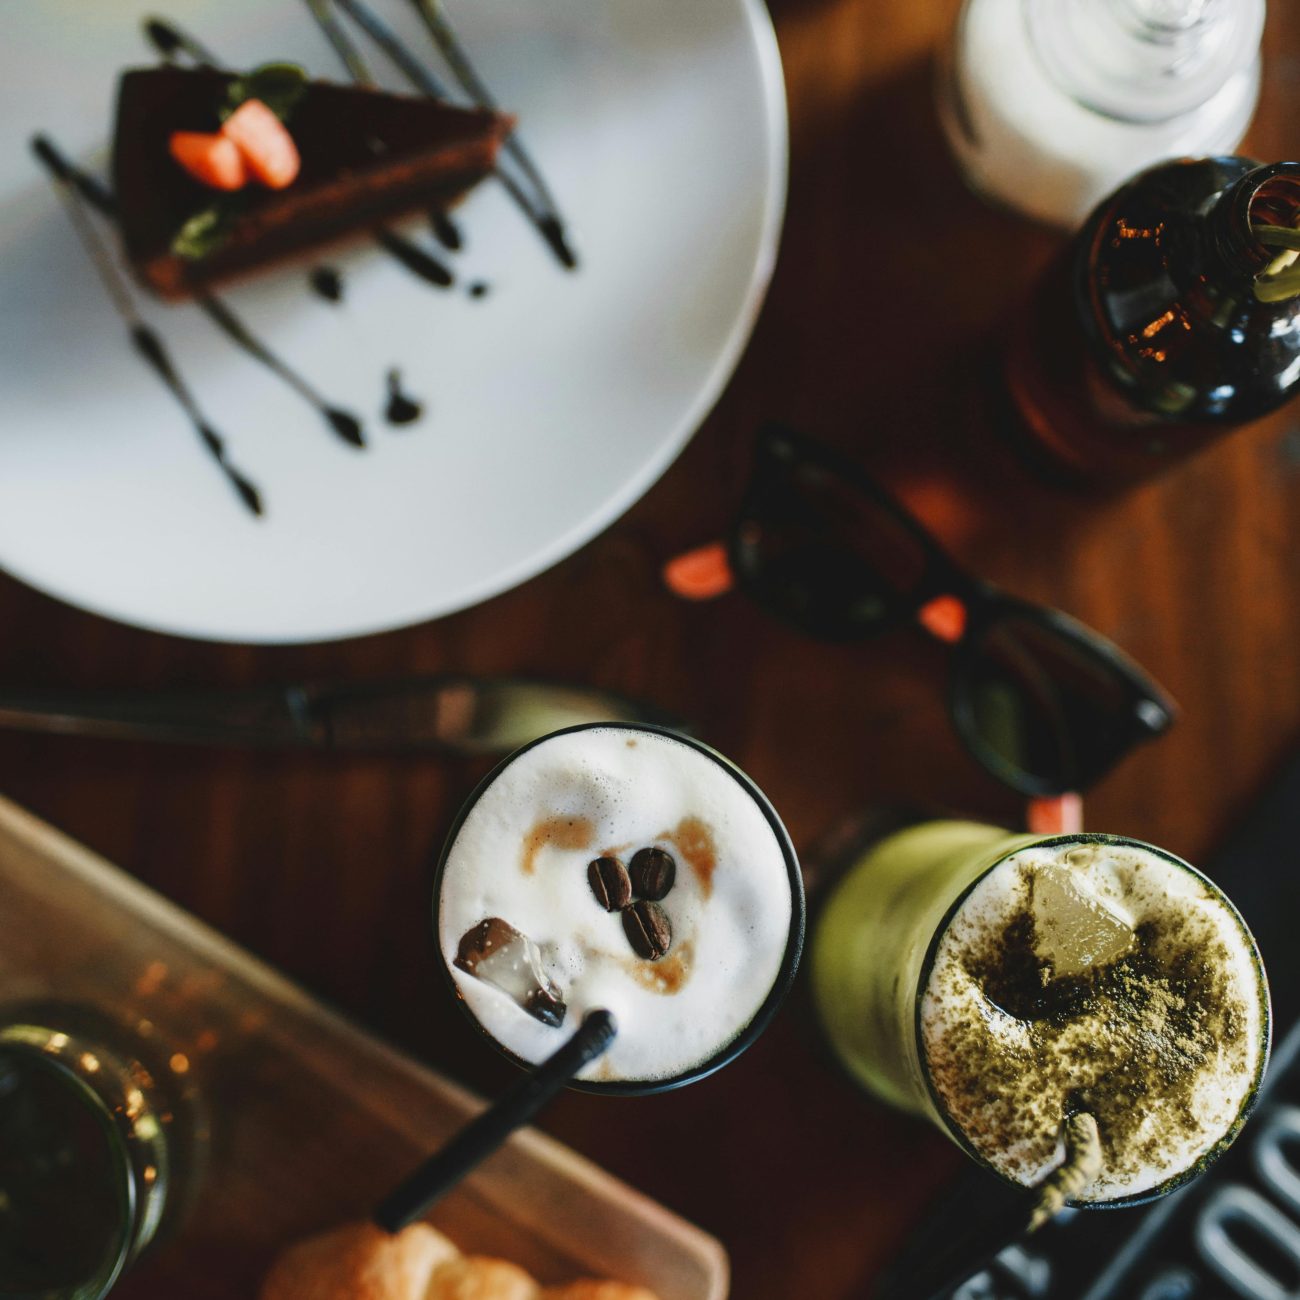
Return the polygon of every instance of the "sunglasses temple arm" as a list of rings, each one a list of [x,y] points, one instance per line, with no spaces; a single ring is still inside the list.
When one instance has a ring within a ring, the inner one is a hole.
[[[1033,834],[1044,835],[1077,834],[1083,830],[1083,805],[1081,795],[1075,792],[1068,792],[1058,795],[1041,797],[1029,800],[1026,808],[1025,821],[1027,830]]]
[[[679,598],[694,601],[711,600],[729,592],[735,587],[735,577],[725,543],[716,541],[678,555],[665,564],[662,571],[663,580],[668,589]]]

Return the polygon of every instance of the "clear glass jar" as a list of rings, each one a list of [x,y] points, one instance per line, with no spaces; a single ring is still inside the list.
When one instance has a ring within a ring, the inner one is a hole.
[[[965,0],[939,67],[939,113],[949,142],[971,186],[990,200],[1050,224],[1076,227],[1101,199],[1134,173],[1168,158],[1233,153],[1253,115],[1258,97],[1264,0]]]

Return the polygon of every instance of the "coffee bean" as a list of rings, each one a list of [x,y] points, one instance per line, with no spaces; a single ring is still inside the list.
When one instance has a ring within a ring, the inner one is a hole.
[[[659,960],[668,952],[672,942],[671,926],[665,911],[658,903],[648,900],[641,900],[624,909],[622,916],[624,930],[631,945],[638,956],[651,961]]]
[[[637,897],[655,901],[662,899],[672,888],[675,880],[676,864],[673,856],[659,848],[642,848],[631,859],[630,872],[632,890]]]
[[[632,902],[632,890],[628,870],[617,857],[603,856],[591,861],[588,868],[588,880],[593,893],[602,907],[609,912],[618,912]]]

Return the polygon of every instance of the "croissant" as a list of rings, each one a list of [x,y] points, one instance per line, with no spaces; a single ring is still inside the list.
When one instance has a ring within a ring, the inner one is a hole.
[[[425,1223],[416,1223],[393,1236],[369,1223],[354,1223],[317,1235],[285,1249],[273,1264],[260,1291],[260,1300],[658,1300],[651,1290],[618,1282],[588,1279],[543,1289],[526,1271],[503,1259],[462,1255],[452,1241]]]
[[[460,1254],[454,1243],[427,1224],[418,1223],[393,1236],[368,1223],[354,1223],[321,1234],[290,1246],[277,1258],[263,1284],[259,1300],[426,1300],[430,1279],[439,1266],[456,1261]]]
[[[473,1256],[461,1256],[434,1269],[423,1300],[539,1300],[539,1287],[530,1275],[517,1266],[504,1260]]]
[[[645,1288],[608,1280],[583,1279],[559,1286],[544,1288],[540,1294],[540,1300],[657,1300],[655,1293]]]

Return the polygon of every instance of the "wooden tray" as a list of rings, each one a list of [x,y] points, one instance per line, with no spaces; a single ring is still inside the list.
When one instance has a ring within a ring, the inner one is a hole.
[[[483,1105],[479,1099],[368,1035],[181,910],[12,803],[0,798],[0,1001],[50,995],[87,1002],[148,1023],[156,1035],[184,1052],[208,1106],[212,1133],[208,1163],[193,1213],[177,1236],[150,1252],[117,1289],[122,1297],[250,1300],[275,1249],[302,1235],[366,1213],[383,1193]],[[651,1287],[665,1300],[724,1300],[729,1266],[720,1243],[536,1130],[520,1133],[434,1210],[430,1219],[465,1251],[513,1259],[545,1283],[586,1275],[615,1277]]]

